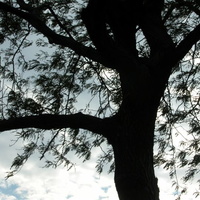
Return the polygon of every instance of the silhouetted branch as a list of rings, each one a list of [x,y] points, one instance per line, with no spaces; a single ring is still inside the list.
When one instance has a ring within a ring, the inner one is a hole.
[[[67,47],[71,49],[77,53],[77,54],[82,56],[87,57],[92,60],[100,63],[106,66],[107,64],[105,61],[99,54],[96,50],[90,47],[87,47],[80,43],[70,37],[66,37],[58,34],[56,33],[52,30],[37,16],[32,13],[25,12],[13,7],[8,5],[5,3],[0,2],[0,10],[2,10],[5,12],[9,12],[16,15],[21,18],[25,19],[28,22],[35,28],[45,36],[47,37],[50,43],[53,43]]]
[[[175,55],[174,58],[176,59],[175,62],[176,63],[184,57],[192,47],[194,44],[200,40],[200,25],[199,25],[184,38],[186,39],[183,39],[177,47],[175,51]]]
[[[71,128],[77,129],[80,128],[88,130],[100,134],[107,129],[104,124],[104,119],[101,119],[93,116],[87,115],[80,113],[76,113],[78,114],[64,115],[60,115],[44,114],[36,116],[24,116],[26,117],[13,118],[5,120],[1,120],[0,123],[0,132],[5,131],[17,129],[28,128],[36,128],[48,130],[52,129]]]

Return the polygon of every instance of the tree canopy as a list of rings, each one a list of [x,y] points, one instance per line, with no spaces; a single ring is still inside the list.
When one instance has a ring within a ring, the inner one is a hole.
[[[168,170],[175,186],[180,187],[177,178],[177,168],[185,169],[184,181],[192,180],[200,171],[200,41],[200,0],[165,0],[161,7],[162,1],[137,1],[133,4],[128,1],[122,1],[76,0],[57,0],[53,1],[45,0],[32,1],[16,0],[1,0],[0,5],[0,72],[1,76],[0,87],[1,102],[0,109],[0,131],[17,130],[17,140],[27,140],[27,145],[23,147],[24,152],[16,157],[12,165],[12,170],[7,177],[13,176],[36,150],[41,154],[41,159],[46,159],[46,167],[56,167],[62,164],[69,168],[73,167],[73,161],[68,159],[68,153],[73,153],[85,161],[90,159],[93,148],[103,145],[105,149],[97,160],[97,171],[102,172],[105,163],[110,163],[110,172],[115,171],[115,166],[113,150],[116,146],[114,136],[120,130],[115,122],[127,121],[135,110],[137,115],[133,117],[133,121],[150,119],[155,133],[153,137],[154,147],[154,166],[161,166]],[[156,120],[148,116],[150,105],[156,112]],[[140,136],[133,138],[146,144],[148,139],[141,141]],[[126,113],[130,110],[131,115],[124,115]],[[151,89],[146,88],[150,82]],[[128,141],[123,140],[122,146]],[[194,192],[197,197],[199,192]],[[135,66],[130,69],[130,65]],[[186,191],[184,187],[182,192]]]

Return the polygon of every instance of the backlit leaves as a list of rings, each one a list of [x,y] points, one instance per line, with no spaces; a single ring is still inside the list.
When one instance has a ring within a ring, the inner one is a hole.
[[[38,115],[43,113],[58,114],[70,114],[79,111],[101,117],[115,115],[122,101],[120,82],[118,73],[71,51],[70,49],[52,44],[25,21],[7,12],[0,12],[0,41],[2,45],[0,49],[0,73],[1,77],[0,86],[1,118],[13,118],[30,115]],[[169,171],[171,177],[176,180],[177,168],[185,168],[184,180],[188,181],[199,173],[200,163],[200,69],[200,43],[196,43],[181,62],[174,68],[157,114],[155,141],[155,166],[162,166]],[[61,164],[65,165],[69,168],[74,165],[71,161],[69,152],[85,161],[90,159],[92,148],[101,147],[102,153],[97,160],[97,171],[102,172],[105,163],[113,163],[113,155],[104,138],[78,129],[74,130],[68,129],[49,131],[47,135],[42,131],[29,129],[17,132],[18,139],[28,142],[23,149],[23,153],[18,155],[13,163],[14,173],[23,165],[33,152],[37,150],[45,161],[47,167],[56,167]],[[88,1],[69,0],[41,1],[31,6],[35,8],[40,5],[40,10],[33,10],[37,15],[49,28],[57,33],[77,41],[88,46],[92,45],[80,16],[80,11]],[[166,0],[163,15],[163,19],[169,34],[177,44],[200,22],[199,14],[192,8],[199,9],[199,3],[195,1],[180,1]],[[149,57],[149,48],[138,26],[137,36],[139,56]],[[8,3],[16,8],[20,8],[15,1],[1,1]],[[114,164],[110,164],[110,171],[114,170]],[[178,4],[190,2],[190,6]]]

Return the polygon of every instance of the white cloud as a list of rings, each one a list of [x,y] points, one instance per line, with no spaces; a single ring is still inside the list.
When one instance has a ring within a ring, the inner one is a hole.
[[[116,194],[113,194],[114,188],[111,177],[103,177],[95,175],[94,170],[85,169],[81,167],[77,167],[76,171],[68,171],[64,169],[47,169],[39,168],[38,166],[30,167],[29,161],[20,172],[12,178],[7,181],[8,189],[12,184],[16,184],[19,186],[15,189],[15,193],[24,198],[22,199],[33,200],[37,199],[44,200],[53,200],[57,199],[62,200],[68,199],[73,200],[79,200],[94,199],[98,200],[100,196],[108,199],[112,200],[116,199]],[[27,173],[28,168],[30,173]],[[3,189],[6,189],[5,184]],[[108,190],[104,189],[108,187]]]
[[[6,195],[0,193],[0,199],[3,200],[17,200],[14,196]]]
[[[54,169],[50,168],[46,169],[41,167],[45,164],[39,160],[39,155],[35,155],[31,157],[18,174],[17,174],[6,181],[5,179],[6,173],[9,169],[13,160],[17,153],[20,148],[21,143],[17,143],[16,146],[10,146],[13,136],[10,132],[5,132],[0,135],[1,139],[0,142],[0,160],[4,162],[0,162],[0,199],[5,200],[15,199],[20,200],[33,200],[37,199],[42,200],[56,200],[54,199],[64,200],[68,199],[73,200],[79,200],[90,199],[97,200],[101,197],[108,200],[112,200],[117,199],[117,196],[113,182],[113,175],[98,175],[95,171],[95,162],[85,162],[82,166],[78,164],[68,172],[65,168],[61,168]],[[13,187],[12,195],[8,194],[12,188],[13,185],[18,187]],[[104,188],[108,188],[107,190]]]
[[[0,134],[0,161],[0,199],[5,200],[58,200],[84,200],[88,199],[97,200],[117,200],[118,198],[114,185],[113,174],[104,173],[100,175],[96,174],[95,167],[96,163],[94,162],[97,152],[94,153],[94,157],[92,157],[91,162],[87,162],[82,164],[78,163],[69,171],[60,167],[56,169],[49,168],[49,169],[43,168],[41,167],[45,164],[39,160],[39,155],[34,155],[25,165],[20,172],[13,177],[5,181],[6,172],[8,171],[13,159],[17,153],[16,149],[20,149],[20,143],[18,143],[14,146],[10,147],[11,142],[13,135],[7,132]],[[173,194],[175,190],[171,187],[171,182],[168,177],[168,173],[160,169],[161,170],[157,170],[157,175],[159,179],[160,193],[160,200],[175,200],[177,196]],[[183,196],[181,200],[196,200],[192,194],[195,186],[198,190],[197,186],[192,185],[191,190],[187,194]]]

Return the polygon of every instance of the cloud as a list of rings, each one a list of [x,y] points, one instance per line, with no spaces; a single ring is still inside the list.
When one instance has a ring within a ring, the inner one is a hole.
[[[64,169],[43,169],[36,166],[32,167],[30,163],[27,163],[23,169],[16,175],[7,181],[6,185],[3,190],[0,189],[4,194],[0,195],[8,195],[1,198],[6,200],[11,197],[14,199],[22,199],[33,200],[37,199],[44,200],[53,200],[57,199],[62,200],[68,199],[73,200],[78,200],[95,199],[97,200],[101,198],[108,199],[116,199],[113,194],[114,186],[111,182],[111,178],[107,177],[95,176],[94,172],[90,170],[81,167],[77,167],[76,171],[72,171],[70,172]],[[28,175],[27,170],[31,170]],[[15,188],[12,186],[14,185],[18,186]],[[13,188],[13,191],[11,192],[10,188]],[[9,194],[13,193],[12,196]]]
[[[100,175],[94,170],[96,165],[95,160],[98,154],[98,150],[96,148],[90,162],[81,163],[75,158],[76,164],[69,172],[64,168],[60,167],[56,169],[48,168],[43,168],[44,162],[39,160],[39,155],[36,154],[32,156],[18,174],[6,181],[5,179],[6,173],[9,169],[14,158],[21,147],[22,143],[18,143],[14,146],[10,146],[13,142],[13,133],[5,132],[0,135],[0,185],[0,199],[5,200],[58,200],[84,200],[88,199],[97,200],[117,200],[118,196],[114,184],[113,174],[108,174],[105,172]],[[168,173],[160,168],[161,169],[157,169],[157,175],[159,179],[160,193],[160,199],[174,200],[177,196],[174,194],[175,190],[171,185],[171,181],[169,178]],[[194,188],[199,189],[198,186],[194,184],[188,187],[188,193],[183,196],[181,200],[196,200],[193,195]]]
[[[15,156],[17,155],[17,153],[22,146],[21,142],[16,143],[13,147],[9,145],[13,143],[13,134],[9,132],[5,132],[0,135],[1,138],[0,143],[0,161],[0,199],[5,200],[33,200],[37,199],[42,200],[56,200],[54,199],[64,200],[68,199],[73,200],[78,200],[91,199],[95,200],[103,199],[112,200],[117,199],[117,195],[115,189],[113,179],[113,175],[98,175],[95,170],[96,163],[92,162],[87,162],[82,164],[78,163],[69,172],[64,168],[60,167],[56,169],[48,168],[43,168],[44,162],[39,160],[39,155],[36,154],[31,157],[24,166],[19,173],[5,181],[6,172],[10,170],[9,169]],[[94,156],[91,160],[94,161],[94,157],[97,156],[95,151]]]

